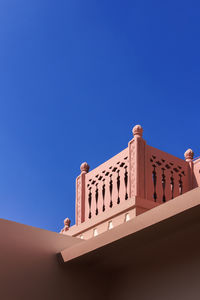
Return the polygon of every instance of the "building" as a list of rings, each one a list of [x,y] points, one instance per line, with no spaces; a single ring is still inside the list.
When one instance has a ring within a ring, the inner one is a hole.
[[[142,127],[138,125],[133,128],[134,137],[128,144],[127,148],[90,172],[87,162],[81,165],[81,173],[76,180],[76,224],[70,228],[70,219],[66,219],[61,234],[51,232],[5,220],[1,220],[0,230],[1,234],[1,280],[0,299],[62,299],[66,298],[77,299],[139,299],[163,299],[200,299],[199,277],[200,259],[200,248],[198,238],[200,230],[200,159],[193,159],[193,151],[189,148],[185,153],[185,160],[179,158],[148,145],[142,136]]]

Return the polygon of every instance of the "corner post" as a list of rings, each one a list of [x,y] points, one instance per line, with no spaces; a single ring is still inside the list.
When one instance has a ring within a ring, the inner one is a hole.
[[[132,197],[137,196],[144,199],[146,198],[145,174],[146,150],[146,142],[142,137],[143,132],[143,128],[139,125],[136,125],[133,129],[133,134],[134,138],[130,141],[128,145],[129,151],[129,196]]]
[[[69,218],[66,218],[64,221],[64,225],[63,229],[61,229],[60,233],[62,233],[62,234],[67,231],[69,230],[71,221]]]
[[[188,183],[189,187],[188,190],[190,190],[194,188],[194,178],[193,165],[193,161],[194,153],[192,149],[189,149],[184,153],[185,161],[188,162],[189,181]]]
[[[89,165],[85,162],[83,163],[82,163],[80,167],[81,173],[76,179],[76,225],[78,225],[84,222],[85,220],[85,193],[86,189],[85,184],[85,177],[89,170]]]

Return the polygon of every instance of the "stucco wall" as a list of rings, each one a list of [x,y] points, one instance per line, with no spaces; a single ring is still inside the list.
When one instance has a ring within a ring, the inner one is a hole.
[[[80,265],[70,267],[70,265],[64,266],[58,263],[56,253],[60,252],[61,250],[78,242],[76,238],[60,235],[56,233],[48,231],[1,219],[0,222],[0,237],[1,241],[0,254],[0,300],[24,300],[22,299],[30,300],[35,299],[50,300],[69,299],[73,300],[80,299],[85,299],[90,300],[102,298],[101,290],[104,295],[103,288],[97,293],[95,292],[99,274],[91,270],[89,266],[86,268]]]
[[[200,300],[200,294],[200,244],[199,240],[200,226],[200,205],[196,205],[172,217],[157,223],[129,236],[104,247],[99,248],[92,253],[71,262],[60,264],[55,254],[64,249],[82,241],[78,239],[4,220],[0,220],[0,299],[5,300],[14,299],[18,300],[29,299],[57,300],[61,299],[102,300],[123,300],[127,299],[146,300]],[[199,199],[199,190],[187,193],[188,201],[192,201],[191,194]],[[165,203],[163,209],[170,205]],[[182,204],[184,199],[180,198]]]
[[[113,278],[111,290],[111,295],[109,299],[122,300],[128,299],[145,300],[200,300],[200,244],[199,239],[200,227],[199,220],[193,224],[188,224],[181,230],[177,230],[175,226],[172,233],[166,236],[161,237],[158,241],[154,241],[153,244],[136,250],[129,264],[125,266],[113,274]]]

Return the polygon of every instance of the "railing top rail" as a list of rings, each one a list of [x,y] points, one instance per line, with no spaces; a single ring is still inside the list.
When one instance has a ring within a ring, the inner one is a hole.
[[[111,167],[112,166],[112,162],[113,162],[119,158],[120,159],[124,154],[126,158],[127,157],[128,160],[128,148],[126,148],[124,149],[120,152],[114,156],[98,166],[93,169],[87,173],[87,177],[91,177],[95,174],[101,169],[107,168],[109,166]]]
[[[150,149],[151,149],[152,153],[154,150],[155,154],[156,152],[163,156],[168,157],[174,160],[179,161],[181,162],[179,163],[184,163],[186,162],[184,158],[181,158],[167,152],[154,147],[149,145],[146,146]]]

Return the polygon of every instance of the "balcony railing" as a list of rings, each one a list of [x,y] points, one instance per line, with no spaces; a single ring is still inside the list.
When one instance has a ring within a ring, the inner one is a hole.
[[[101,165],[85,175],[85,213],[84,220],[95,218],[95,216],[103,214],[107,210],[112,208],[127,200],[128,198],[128,148]],[[76,186],[80,188],[80,184],[78,181]],[[80,176],[77,181],[81,180]],[[81,201],[77,198],[77,202]],[[81,192],[79,195],[81,196]]]
[[[76,180],[76,225],[70,228],[66,233],[69,234],[82,237],[82,234],[90,230],[90,234],[85,235],[86,238],[90,238],[93,231],[93,236],[112,228],[114,222],[118,225],[145,211],[170,200],[194,188],[200,184],[200,158],[193,163],[193,151],[189,148],[185,153],[185,160],[176,157],[172,155],[147,145],[142,136],[143,130],[140,125],[136,125],[133,129],[133,139],[128,143],[128,147],[121,152],[93,170],[89,172],[89,166],[86,162],[81,165],[81,173]]]

